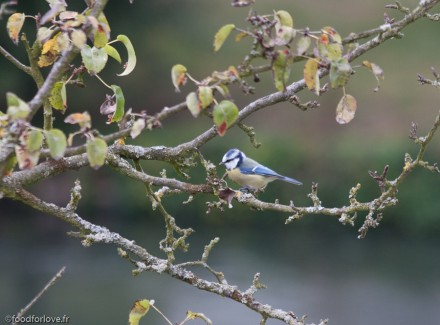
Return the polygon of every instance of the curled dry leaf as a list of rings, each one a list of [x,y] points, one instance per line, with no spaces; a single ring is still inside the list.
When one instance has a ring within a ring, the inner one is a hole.
[[[354,118],[357,107],[357,102],[355,98],[351,95],[347,94],[345,94],[338,103],[336,111],[336,121],[340,124],[346,124],[348,123]]]
[[[24,23],[25,19],[25,15],[22,13],[13,13],[8,19],[7,24],[7,28],[8,34],[12,41],[17,45],[19,40],[19,35]]]
[[[220,190],[218,195],[220,199],[221,199],[227,202],[229,208],[231,208],[233,207],[231,202],[236,195],[238,193],[230,188],[225,188],[227,189]]]

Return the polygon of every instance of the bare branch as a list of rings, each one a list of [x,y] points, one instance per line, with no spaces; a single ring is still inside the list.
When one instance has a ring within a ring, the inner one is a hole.
[[[27,66],[26,65],[22,63],[11,54],[5,49],[0,45],[0,54],[1,54],[16,67],[20,70],[24,72],[29,75],[32,75],[32,71],[31,67]]]
[[[57,273],[33,299],[23,308],[17,313],[16,318],[17,319],[19,319],[26,314],[31,307],[48,291],[50,287],[54,285],[63,275],[65,271],[66,267],[64,265]],[[13,324],[16,325],[15,321]]]
[[[83,243],[86,247],[96,243],[112,244],[134,255],[140,260],[136,264],[140,271],[149,271],[161,274],[166,273],[172,277],[196,287],[201,290],[206,291],[231,299],[240,303],[255,311],[265,317],[270,318],[277,319],[287,324],[294,325],[301,325],[294,313],[281,310],[262,303],[246,295],[235,286],[224,283],[210,282],[199,277],[192,272],[180,266],[171,264],[168,260],[158,258],[150,254],[146,249],[123,237],[117,233],[111,232],[107,228],[93,224],[83,219],[77,214],[67,209],[43,201],[29,192],[21,188],[12,189],[2,186],[0,189],[5,192],[8,196],[47,214],[54,216],[59,219],[70,224],[81,232],[77,235],[84,238]]]

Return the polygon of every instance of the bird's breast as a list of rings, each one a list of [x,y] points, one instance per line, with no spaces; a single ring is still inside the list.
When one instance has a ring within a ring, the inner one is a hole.
[[[257,189],[261,189],[265,187],[269,182],[273,180],[274,179],[270,177],[266,177],[259,175],[251,174],[253,175],[243,174],[241,173],[238,168],[226,172],[227,173],[229,178],[236,183],[242,186],[252,187],[253,188]]]

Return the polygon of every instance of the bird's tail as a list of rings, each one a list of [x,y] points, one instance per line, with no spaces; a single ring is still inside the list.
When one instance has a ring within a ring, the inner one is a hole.
[[[280,179],[286,182],[288,182],[295,185],[303,185],[300,181],[296,180],[295,179],[284,176],[281,176]]]

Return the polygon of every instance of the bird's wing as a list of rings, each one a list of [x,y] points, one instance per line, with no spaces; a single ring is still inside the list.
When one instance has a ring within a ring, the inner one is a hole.
[[[258,166],[250,167],[244,167],[240,168],[241,172],[244,174],[250,174],[266,176],[271,177],[281,177],[281,175],[280,175],[274,171],[266,167],[261,165],[256,165]]]
[[[250,167],[241,167],[240,170],[243,174],[254,175],[259,175],[267,177],[272,177],[278,179],[297,185],[302,185],[302,183],[294,179],[281,175],[270,169],[266,167],[261,165],[256,165],[258,166]]]

